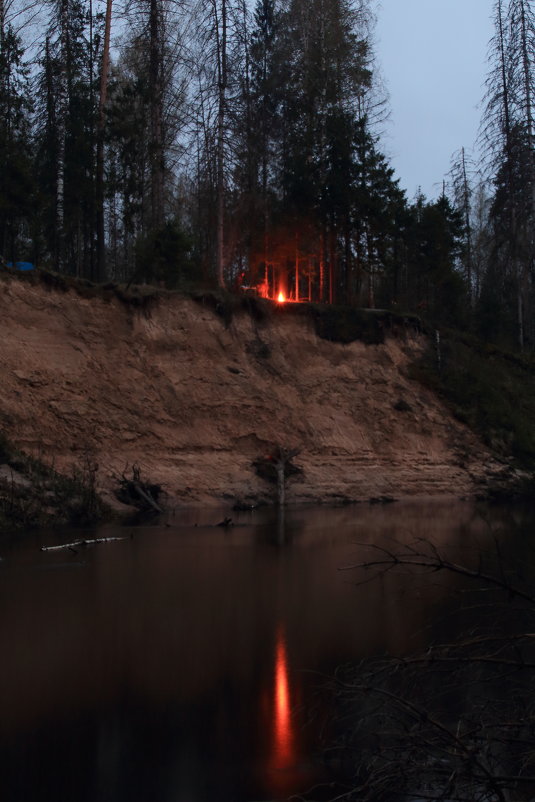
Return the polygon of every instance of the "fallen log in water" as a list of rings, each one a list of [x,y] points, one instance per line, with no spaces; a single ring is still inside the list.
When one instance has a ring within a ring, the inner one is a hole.
[[[149,512],[163,513],[163,508],[157,503],[162,492],[161,485],[146,482],[141,480],[141,470],[139,466],[135,464],[132,467],[132,478],[127,478],[125,474],[128,467],[127,465],[118,482],[118,486],[115,492],[116,497],[123,503],[137,507],[141,511]]]
[[[65,549],[74,549],[77,547],[84,546],[84,547],[101,543],[106,543],[126,540],[131,538],[125,537],[112,537],[108,538],[82,539],[69,543],[51,546],[42,546],[40,550],[43,551],[53,551]]]
[[[149,491],[147,491],[143,488],[139,482],[131,482],[131,484],[141,499],[145,501],[152,509],[159,513],[163,513],[162,509],[155,501]]]

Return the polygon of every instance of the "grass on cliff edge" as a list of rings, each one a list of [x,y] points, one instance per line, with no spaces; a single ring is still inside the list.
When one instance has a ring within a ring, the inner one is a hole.
[[[504,458],[513,457],[520,467],[535,471],[535,357],[510,353],[465,334],[450,330],[441,330],[439,347],[430,339],[430,344],[424,356],[411,370],[411,374],[446,400],[454,415],[482,437],[483,441],[498,455]]]
[[[400,313],[390,310],[364,309],[360,308],[303,302],[298,303],[288,302],[280,304],[275,301],[252,296],[234,295],[226,291],[216,290],[188,294],[194,301],[209,308],[223,320],[226,326],[230,325],[234,316],[243,312],[248,314],[260,323],[287,317],[305,317],[312,320],[316,334],[321,338],[335,343],[348,344],[357,340],[369,345],[383,343],[386,335],[404,332],[409,328],[414,331],[422,331],[421,319],[416,315]]]
[[[117,299],[126,306],[144,312],[149,312],[154,303],[161,297],[170,295],[173,291],[150,285],[129,285],[112,282],[97,284],[87,279],[79,278],[43,269],[37,269],[25,272],[15,270],[0,263],[0,280],[15,280],[35,286],[41,286],[47,290],[65,293],[72,291],[82,298],[90,299],[97,298],[108,302],[113,299]]]
[[[279,304],[274,301],[247,295],[238,295],[225,290],[188,286],[171,290],[151,285],[123,284],[112,282],[97,284],[89,280],[66,275],[43,269],[23,272],[8,268],[0,263],[0,279],[15,280],[35,286],[39,285],[48,290],[65,293],[72,291],[85,299],[98,298],[105,301],[117,299],[125,306],[148,314],[160,298],[176,295],[189,298],[203,306],[209,308],[229,326],[236,315],[244,313],[248,314],[259,323],[287,316],[305,316],[312,320],[317,335],[323,339],[344,344],[359,340],[367,344],[378,344],[384,342],[385,333],[408,327],[418,330],[422,329],[419,316],[402,314],[388,310],[372,310],[312,303],[291,303]]]

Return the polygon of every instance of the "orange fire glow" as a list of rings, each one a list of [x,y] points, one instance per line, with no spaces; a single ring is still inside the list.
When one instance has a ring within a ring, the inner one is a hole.
[[[281,291],[278,296],[277,301],[280,303],[284,303],[286,300],[285,296]]]
[[[290,666],[285,629],[281,622],[276,629],[270,688],[265,694],[263,706],[263,722],[268,740],[267,744],[269,751],[264,765],[263,780],[271,795],[269,798],[286,799],[293,790],[299,785],[301,749],[300,739],[292,712],[295,706],[298,689],[294,683],[294,677],[290,672]]]
[[[274,746],[275,762],[279,769],[291,765],[294,759],[294,750],[290,703],[290,692],[288,670],[288,660],[283,632],[279,631],[277,638],[275,664]]]

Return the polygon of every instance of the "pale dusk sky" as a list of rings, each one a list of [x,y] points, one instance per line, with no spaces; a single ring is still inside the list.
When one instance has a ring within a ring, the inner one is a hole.
[[[493,0],[381,0],[377,3],[376,54],[390,95],[389,106],[391,113],[381,145],[409,197],[413,197],[419,185],[430,199],[440,194],[443,179],[449,170],[452,154],[463,146],[470,152],[475,146],[480,121],[484,84],[488,68],[487,61],[488,43],[493,34],[491,19]]]

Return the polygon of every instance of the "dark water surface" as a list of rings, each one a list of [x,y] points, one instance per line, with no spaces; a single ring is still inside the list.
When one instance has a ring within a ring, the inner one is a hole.
[[[273,510],[233,515],[238,525],[226,531],[213,525],[225,514],[207,510],[178,513],[167,524],[125,529],[105,527],[89,532],[46,532],[0,542],[0,799],[7,802],[241,802],[285,799],[321,779],[321,751],[328,739],[329,706],[321,679],[339,664],[373,655],[411,653],[440,638],[450,625],[465,584],[462,577],[390,573],[376,581],[360,584],[361,572],[338,570],[370,556],[363,543],[391,544],[426,537],[460,561],[470,562],[495,550],[494,540],[533,561],[529,535],[532,520],[521,511],[488,509],[467,504],[429,503],[286,511],[284,526]],[[39,547],[80,538],[118,536],[133,533],[133,538],[77,551],[41,552]]]

